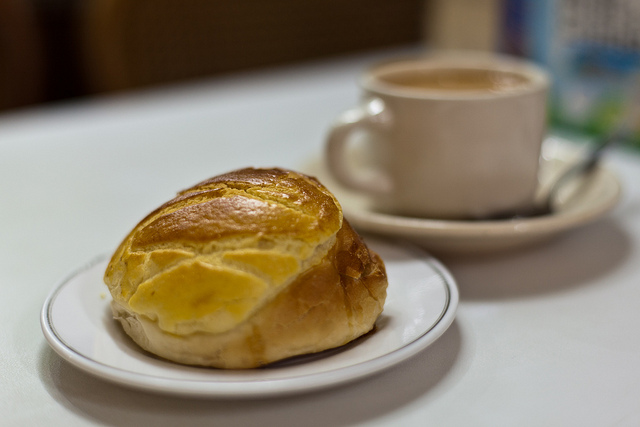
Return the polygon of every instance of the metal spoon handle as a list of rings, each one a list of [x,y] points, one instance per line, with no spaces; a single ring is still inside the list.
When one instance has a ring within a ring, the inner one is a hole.
[[[640,76],[635,76],[633,81],[631,94],[627,99],[623,109],[623,113],[617,123],[610,132],[598,141],[595,146],[589,153],[586,158],[580,161],[571,167],[560,176],[553,184],[549,190],[541,211],[549,213],[553,211],[553,203],[560,188],[564,186],[568,180],[578,175],[587,174],[592,172],[600,162],[604,152],[612,146],[630,137],[640,116]]]
[[[600,162],[605,150],[612,146],[620,140],[618,136],[612,134],[600,141],[594,149],[590,151],[587,157],[573,165],[559,176],[559,178],[555,180],[547,192],[544,202],[540,208],[540,215],[551,213],[554,209],[553,205],[557,197],[557,194],[561,188],[563,188],[568,181],[578,176],[591,173]]]

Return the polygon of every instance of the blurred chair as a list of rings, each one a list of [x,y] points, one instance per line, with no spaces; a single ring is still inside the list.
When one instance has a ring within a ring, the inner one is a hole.
[[[0,0],[0,110],[28,105],[42,100],[44,96],[44,76],[41,39],[34,6],[31,2],[24,0]]]
[[[88,80],[92,91],[106,91],[154,85],[227,72],[268,66],[361,50],[418,42],[422,37],[423,0],[188,0],[83,0],[81,12],[81,36]]]

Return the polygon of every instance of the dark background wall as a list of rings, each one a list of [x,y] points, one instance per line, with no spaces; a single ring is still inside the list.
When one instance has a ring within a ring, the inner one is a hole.
[[[0,110],[146,86],[159,85],[242,70],[254,69],[416,42],[421,39],[423,32],[423,0],[135,0],[0,0]]]

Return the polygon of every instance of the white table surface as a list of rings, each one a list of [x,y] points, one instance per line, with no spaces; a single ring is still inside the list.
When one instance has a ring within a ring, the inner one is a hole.
[[[615,151],[607,159],[622,181],[625,194],[619,206],[607,217],[536,248],[480,258],[440,258],[458,281],[461,297],[456,321],[436,343],[417,356],[377,376],[334,389],[291,397],[259,400],[196,400],[157,395],[127,389],[93,377],[66,363],[49,348],[40,330],[39,315],[44,299],[60,279],[98,254],[110,253],[135,223],[176,191],[215,174],[246,166],[279,166],[296,168],[321,152],[327,128],[339,112],[355,104],[358,93],[353,81],[364,67],[389,53],[385,52],[210,80],[178,87],[0,114],[0,376],[0,424],[4,426],[65,425],[171,426],[176,425],[303,426],[640,426],[640,155]]]

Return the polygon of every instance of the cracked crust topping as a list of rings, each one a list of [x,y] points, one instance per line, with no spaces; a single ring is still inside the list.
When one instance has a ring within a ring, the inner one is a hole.
[[[280,169],[243,169],[209,179],[179,193],[177,197],[166,203],[146,217],[126,238],[114,255],[105,275],[105,280],[117,301],[157,322],[161,329],[171,333],[187,334],[199,331],[222,332],[241,322],[302,271],[319,262],[335,241],[335,236],[342,225],[341,209],[334,196],[314,179],[294,172]]]

